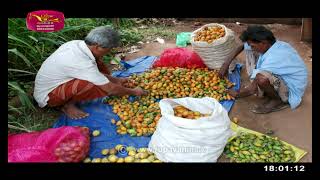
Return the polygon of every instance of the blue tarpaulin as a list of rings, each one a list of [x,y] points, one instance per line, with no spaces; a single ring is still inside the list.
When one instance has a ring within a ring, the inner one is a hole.
[[[85,126],[89,128],[91,133],[95,130],[100,130],[100,135],[96,137],[91,137],[91,141],[90,148],[89,157],[94,158],[100,158],[104,157],[101,153],[102,149],[111,148],[118,144],[122,144],[128,146],[133,146],[137,148],[143,147],[147,147],[151,137],[139,136],[141,137],[132,137],[129,135],[123,135],[117,134],[116,129],[116,125],[111,123],[111,119],[120,120],[120,119],[112,110],[112,106],[107,104],[103,103],[103,98],[99,98],[90,102],[80,104],[80,108],[91,115],[87,117],[82,119],[76,120],[69,119],[66,115],[62,115],[54,125],[53,127],[55,128],[63,126]],[[111,75],[118,77],[125,77],[129,76],[134,73],[138,74],[143,72],[150,68],[157,57],[153,56],[146,56],[130,61],[125,62],[123,61],[120,62],[128,69],[121,71],[116,71]],[[229,74],[229,79],[237,85],[233,88],[237,89],[236,90],[240,88],[240,73],[241,65],[237,64],[235,71],[231,74]],[[226,108],[229,113],[234,102],[235,101],[224,101],[220,103]],[[126,152],[122,152],[118,153],[119,158],[126,156]]]

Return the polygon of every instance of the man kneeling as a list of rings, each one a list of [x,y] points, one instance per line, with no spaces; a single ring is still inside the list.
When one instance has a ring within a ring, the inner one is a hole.
[[[85,40],[73,40],[62,45],[52,54],[45,60],[38,72],[35,80],[34,97],[40,107],[61,107],[61,110],[69,117],[73,119],[80,119],[88,116],[89,114],[79,109],[75,104],[76,102],[92,100],[98,98],[113,95],[121,96],[126,95],[134,95],[139,96],[144,95],[147,93],[140,88],[136,88],[132,89],[124,87],[123,84],[128,80],[125,78],[120,78],[112,77],[108,69],[102,60],[105,55],[109,53],[111,49],[118,46],[120,41],[119,34],[111,28],[106,26],[94,28],[86,37]]]
[[[232,57],[226,60],[221,68],[219,73],[221,77],[225,76],[231,62],[241,51],[245,50],[246,56],[246,66],[249,77],[252,81],[249,86],[237,92],[232,90],[229,91],[229,94],[235,97],[245,97],[253,94],[264,95],[266,96],[266,102],[251,110],[255,113],[268,113],[281,110],[290,106],[293,109],[297,108],[301,102],[305,90],[307,85],[307,69],[302,59],[294,48],[290,44],[276,39],[271,31],[262,26],[249,26],[246,31],[245,30],[239,38],[245,43],[240,46]]]

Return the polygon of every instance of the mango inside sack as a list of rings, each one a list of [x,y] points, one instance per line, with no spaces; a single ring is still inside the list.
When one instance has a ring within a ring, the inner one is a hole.
[[[196,111],[192,111],[183,106],[179,105],[174,108],[174,115],[178,117],[186,118],[187,119],[191,119],[195,120],[200,118],[201,117],[207,117],[211,115],[209,114],[201,114],[200,112]]]
[[[205,27],[200,31],[197,32],[195,38],[194,36],[194,41],[201,41],[209,43],[209,44],[216,40],[225,36],[225,32],[224,28],[223,28],[219,26],[215,26],[211,27]]]

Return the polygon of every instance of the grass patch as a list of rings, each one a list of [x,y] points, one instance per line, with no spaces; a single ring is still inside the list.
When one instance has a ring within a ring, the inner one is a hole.
[[[158,37],[168,40],[173,39],[175,39],[177,32],[170,27],[165,26],[161,26],[157,25],[159,26],[151,26],[147,28],[138,30],[142,34],[143,34],[145,40],[153,40]]]
[[[52,126],[57,119],[59,115],[59,112],[57,112],[51,109],[40,110],[38,109],[32,112],[23,110],[24,107],[21,108],[16,108],[16,110],[21,112],[16,112],[15,116],[8,114],[8,128],[10,133],[15,133],[28,132],[46,130],[44,129],[52,128]]]

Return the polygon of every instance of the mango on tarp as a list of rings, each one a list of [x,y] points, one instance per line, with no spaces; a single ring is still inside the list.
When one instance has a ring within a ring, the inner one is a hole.
[[[277,140],[279,139],[277,137],[273,137],[245,128],[238,125],[232,122],[231,123],[231,129],[234,133],[234,135],[227,141],[229,142],[233,141],[234,138],[238,137],[243,133],[248,134],[252,136],[256,135],[258,138],[262,140],[264,136],[266,139],[272,138]],[[279,140],[285,146],[282,148],[291,148],[294,153],[294,162],[299,162],[302,158],[304,156],[308,153],[307,152],[293,145],[281,140]],[[273,147],[273,150],[269,152],[260,152],[262,155],[259,156],[260,159],[266,159],[266,158],[264,154],[272,153],[270,154],[280,154],[279,147],[277,146],[281,145],[277,141],[276,143]],[[240,142],[234,142],[231,147],[230,152],[232,152],[233,153],[235,148],[237,148],[236,144]],[[249,141],[252,140],[255,145],[261,145],[261,143],[259,140],[249,139]],[[238,155],[241,157],[246,157],[243,155],[247,155],[249,156],[247,151],[240,151],[242,152]],[[284,154],[288,154],[291,152],[285,149]],[[254,159],[258,159],[256,155],[255,155]],[[258,149],[255,150],[259,151]],[[229,157],[228,154],[227,157]]]

